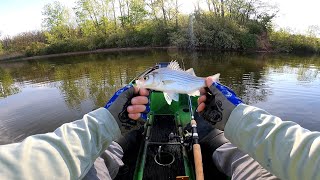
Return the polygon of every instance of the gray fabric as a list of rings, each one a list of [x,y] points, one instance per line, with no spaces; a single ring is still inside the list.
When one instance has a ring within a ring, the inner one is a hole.
[[[224,130],[225,125],[231,113],[236,106],[229,101],[221,91],[217,89],[213,84],[209,88],[212,95],[207,95],[206,106],[205,110],[200,114],[208,121],[212,123],[213,126],[221,130]]]
[[[213,153],[212,157],[214,162],[218,169],[233,179],[238,180],[248,180],[252,179],[257,180],[255,179],[271,180],[280,179],[273,175],[265,169],[256,161],[247,154],[244,153],[237,148],[237,147],[230,143],[226,143],[220,147]]]
[[[106,106],[110,106],[107,108],[116,120],[119,126],[120,127],[121,127],[123,123],[122,121],[126,121],[128,117],[128,115],[126,114],[125,116],[127,106],[130,104],[132,97],[134,97],[134,87],[128,87],[130,88],[126,90],[127,87],[124,87],[116,92],[115,94],[110,100],[107,104]],[[121,118],[125,118],[126,119],[123,119]],[[124,115],[124,117],[121,116]],[[116,99],[113,99],[114,98]]]
[[[91,168],[87,174],[84,178],[86,180],[105,180],[114,179],[116,176],[118,172],[120,167],[124,165],[121,159],[122,159],[123,155],[123,151],[120,145],[115,142],[112,142],[105,152],[99,157],[96,160]]]

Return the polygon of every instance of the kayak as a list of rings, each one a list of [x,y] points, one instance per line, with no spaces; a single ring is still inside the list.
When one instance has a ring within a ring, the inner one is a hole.
[[[191,115],[190,110],[196,109],[197,105],[197,97],[190,97],[185,94],[179,94],[179,101],[173,101],[169,106],[164,97],[163,92],[155,91],[151,91],[149,96],[150,102],[150,111],[148,114],[146,123],[144,125],[144,136],[139,148],[136,151],[129,155],[124,155],[123,159],[125,166],[121,168],[119,174],[116,179],[133,179],[137,180],[150,179],[161,179],[165,180],[170,179],[191,180],[195,180],[196,176],[192,150],[192,146],[191,133],[187,133],[183,130],[191,121]],[[161,68],[166,67],[169,63],[160,63],[155,66],[148,69],[139,75],[139,78],[156,68]]]

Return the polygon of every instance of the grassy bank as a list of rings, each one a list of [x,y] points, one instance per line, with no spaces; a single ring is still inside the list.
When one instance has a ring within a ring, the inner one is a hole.
[[[131,48],[111,48],[101,49],[86,51],[80,51],[63,53],[51,54],[43,55],[27,56],[19,54],[7,56],[0,57],[0,61],[11,61],[30,60],[47,58],[56,57],[62,57],[79,55],[94,54],[104,53],[113,52],[121,52],[140,51],[150,50],[159,49],[178,49],[175,47],[135,47]]]
[[[75,7],[71,10],[58,2],[46,5],[43,11],[43,31],[25,32],[13,37],[5,37],[0,42],[0,59],[4,57],[8,59],[13,54],[19,54],[25,57],[76,52],[99,51],[103,49],[147,47],[169,47],[173,46],[182,49],[208,49],[216,51],[271,51],[291,53],[319,53],[320,45],[318,38],[291,34],[285,31],[274,31],[271,23],[276,13],[269,12],[273,7],[267,5],[261,6],[259,1],[244,0],[216,1],[208,1],[208,7],[204,8],[196,7],[191,15],[180,14],[178,1],[162,0],[155,1],[151,0],[121,0],[117,1],[111,0],[106,4],[101,4],[97,1],[78,0]]]

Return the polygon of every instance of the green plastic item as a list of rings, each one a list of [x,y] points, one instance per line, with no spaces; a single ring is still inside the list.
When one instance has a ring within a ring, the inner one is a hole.
[[[169,106],[165,100],[162,92],[152,91],[150,95],[150,111],[148,115],[148,119],[146,125],[151,125],[152,127],[154,116],[159,115],[175,115],[175,123],[177,128],[181,127],[180,128],[180,133],[183,134],[182,130],[191,120],[191,115],[189,109],[188,99],[188,95],[179,94],[179,102],[174,101]],[[143,180],[144,168],[146,157],[148,141],[147,140],[141,145],[134,176],[134,180]],[[194,173],[193,166],[190,161],[187,155],[185,147],[183,145],[183,161],[186,176],[189,176],[189,179],[192,180],[196,178]],[[192,105],[194,111],[197,106],[197,97],[191,97]],[[151,132],[146,132],[147,136]]]

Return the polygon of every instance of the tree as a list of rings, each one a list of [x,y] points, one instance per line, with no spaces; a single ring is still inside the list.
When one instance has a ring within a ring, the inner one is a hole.
[[[94,0],[79,0],[76,2],[77,6],[78,7],[74,8],[78,23],[80,27],[86,31],[86,28],[93,32],[91,33],[99,33],[99,31],[103,31],[101,24],[101,22],[105,16],[106,12],[106,6],[103,2],[99,3],[98,1]]]
[[[0,42],[0,55],[3,54],[3,49],[2,42]]]
[[[49,33],[46,33],[49,42],[55,42],[59,39],[65,39],[70,38],[71,33],[70,32],[71,27],[70,26],[70,14],[69,10],[58,1],[56,1],[51,4],[46,4],[43,9],[42,13],[44,17],[42,24],[45,29]]]
[[[46,29],[50,31],[57,27],[61,26],[68,25],[69,15],[69,13],[66,7],[62,5],[59,1],[56,1],[51,4],[46,4],[42,13],[45,17],[43,20],[43,25]]]
[[[143,0],[132,0],[129,7],[131,13],[129,15],[128,13],[128,18],[131,24],[132,25],[136,25],[142,22],[146,16],[147,15],[147,11],[145,9],[145,5]]]
[[[111,1],[112,10],[114,25],[116,29],[117,26],[117,19],[116,14],[115,1],[117,0],[111,0],[110,3]]]
[[[224,7],[225,9],[224,4],[224,0],[219,1],[222,2],[220,4],[221,16],[224,17],[225,16]]]
[[[176,22],[176,27],[178,27],[178,21],[179,9],[178,0],[176,0],[175,3],[175,22],[176,20],[175,24]]]
[[[0,39],[0,55],[3,54],[3,46],[2,43],[3,43]],[[0,33],[0,38],[1,36],[1,31]]]
[[[310,37],[320,37],[320,27],[316,25],[312,25],[308,27],[307,31],[307,35]]]

